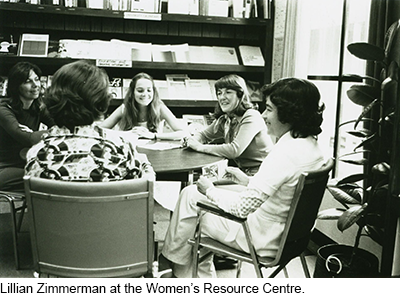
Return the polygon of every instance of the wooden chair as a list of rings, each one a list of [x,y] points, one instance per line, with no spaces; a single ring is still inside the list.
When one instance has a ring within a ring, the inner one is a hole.
[[[263,277],[261,269],[263,267],[269,268],[278,266],[269,277],[275,277],[283,268],[286,276],[287,275],[286,266],[293,258],[299,256],[306,277],[310,277],[304,254],[308,244],[325,190],[329,175],[334,163],[333,159],[329,159],[325,165],[320,169],[316,171],[301,174],[294,195],[287,220],[276,256],[275,258],[261,257],[257,255],[253,245],[250,231],[246,218],[239,218],[229,213],[225,212],[211,203],[198,202],[199,212],[196,230],[194,238],[189,240],[189,243],[193,245],[194,262],[193,277],[197,277],[198,263],[203,260],[199,260],[200,249],[205,248],[214,253],[234,259],[238,260],[237,277],[240,277],[241,265],[243,261],[253,264],[256,272],[257,277]],[[213,239],[208,237],[201,237],[201,218],[204,212],[210,212],[219,216],[241,223],[245,233],[250,253],[248,253],[232,248]]]
[[[15,266],[18,271],[20,269],[19,250],[19,235],[24,215],[26,208],[26,201],[24,193],[4,191],[0,191],[0,201],[5,201],[9,204],[10,210],[11,224],[14,250]]]
[[[39,274],[48,274],[63,277],[136,277],[151,274],[154,257],[153,248],[153,182],[143,179],[137,179],[112,182],[69,182],[35,178],[25,176],[25,189],[29,212],[30,228],[34,267]]]

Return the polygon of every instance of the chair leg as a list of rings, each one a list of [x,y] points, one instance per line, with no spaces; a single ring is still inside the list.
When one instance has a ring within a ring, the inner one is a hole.
[[[19,233],[21,228],[25,210],[27,206],[25,199],[22,203],[22,206],[18,207],[15,206],[15,202],[13,198],[9,196],[6,196],[7,199],[9,203],[12,226],[13,241],[14,247],[14,256],[16,269],[18,270],[20,269],[19,254],[19,243],[18,239]],[[18,216],[18,211],[19,213],[19,219]]]
[[[241,274],[242,268],[242,261],[240,260],[239,259],[237,265],[236,278],[239,278]]]
[[[310,278],[310,274],[307,263],[304,252],[300,254],[300,259],[303,269],[304,273],[306,278]]]
[[[14,256],[16,269],[19,270],[20,268],[18,242],[18,234],[20,229],[20,225],[22,222],[22,215],[20,215],[20,219],[17,223],[17,215],[18,210],[15,206],[13,200],[9,200],[10,210],[11,219],[12,225],[12,232],[14,248]],[[23,214],[24,210],[23,208],[20,213]]]
[[[283,271],[285,278],[289,278],[288,271],[286,267],[286,265],[283,269]]]

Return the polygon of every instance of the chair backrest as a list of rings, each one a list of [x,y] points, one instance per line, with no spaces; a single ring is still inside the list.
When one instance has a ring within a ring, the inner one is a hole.
[[[308,244],[325,191],[330,172],[334,165],[334,161],[331,157],[320,169],[313,171],[301,174],[296,188],[283,234],[276,259],[281,261],[290,259],[304,251]]]
[[[35,271],[69,277],[118,277],[139,276],[151,271],[153,256],[153,182],[145,179],[137,179],[112,182],[69,182],[35,178],[26,176],[24,180],[30,220],[30,229]]]

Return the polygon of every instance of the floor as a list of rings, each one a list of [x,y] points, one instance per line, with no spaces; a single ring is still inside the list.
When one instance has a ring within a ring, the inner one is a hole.
[[[31,254],[29,233],[27,231],[26,221],[24,221],[23,229],[23,233],[20,234],[21,260],[22,269],[18,270],[15,269],[11,231],[10,219],[9,214],[3,212],[0,216],[0,278],[32,278],[34,273],[32,266],[32,259]],[[305,278],[299,259],[293,259],[287,267],[289,278]],[[242,267],[242,278],[255,278],[256,276],[253,267],[249,264],[244,263]],[[218,270],[217,274],[219,278],[234,278],[236,273],[236,269],[226,269],[224,270]],[[306,258],[311,275],[313,274],[316,258],[314,255],[308,255]],[[263,269],[264,276],[268,276],[272,269]],[[279,278],[284,278],[283,271],[276,276]],[[165,229],[165,225],[160,224],[159,229]]]

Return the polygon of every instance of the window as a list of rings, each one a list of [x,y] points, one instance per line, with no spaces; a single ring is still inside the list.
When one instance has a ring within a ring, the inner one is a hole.
[[[320,90],[322,100],[326,107],[324,114],[323,131],[319,138],[319,143],[327,158],[332,156],[337,157],[352,151],[358,141],[345,131],[353,129],[351,125],[344,126],[337,131],[336,127],[338,124],[357,117],[362,108],[354,104],[347,98],[346,91],[352,83],[346,82],[346,77],[342,74],[365,74],[366,63],[350,54],[345,47],[351,42],[366,42],[368,37],[368,29],[370,5],[370,0],[338,0],[332,1],[310,0],[298,0],[298,17],[296,31],[295,64],[295,71],[294,76],[312,80]],[[341,177],[356,171],[355,166],[342,163],[336,163],[335,176]]]

